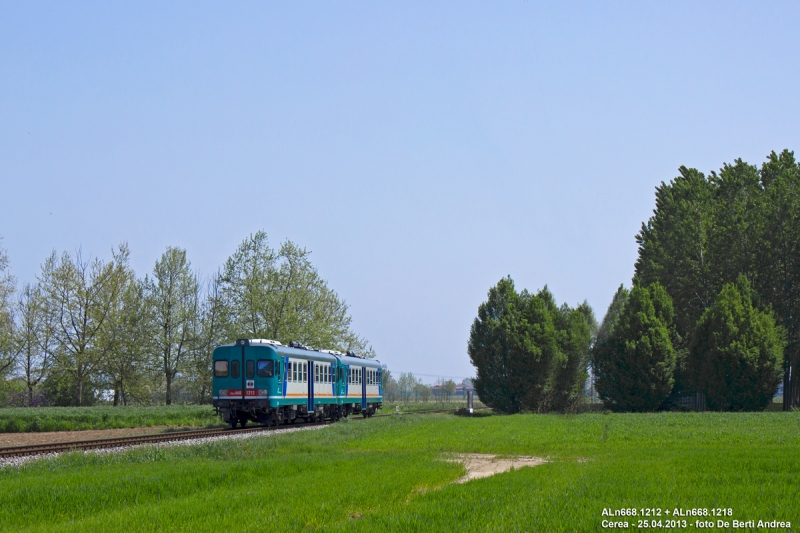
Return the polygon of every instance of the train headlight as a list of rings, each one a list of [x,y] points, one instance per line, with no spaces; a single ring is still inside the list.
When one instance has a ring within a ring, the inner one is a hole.
[[[224,389],[220,389],[219,392],[219,396],[226,396],[228,395],[228,391]]]

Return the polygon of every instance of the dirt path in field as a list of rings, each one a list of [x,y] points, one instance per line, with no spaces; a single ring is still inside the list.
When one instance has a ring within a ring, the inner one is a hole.
[[[117,429],[91,430],[52,432],[10,433],[0,433],[0,447],[40,444],[88,440],[104,438],[123,437],[148,434],[161,433],[183,429],[199,429],[191,427],[159,426],[151,426],[153,427]]]
[[[455,481],[457,483],[465,483],[471,480],[491,476],[495,474],[506,472],[513,468],[517,469],[525,467],[534,467],[548,462],[544,458],[530,456],[506,457],[501,457],[491,454],[460,454],[448,461],[463,463],[467,471],[465,476]]]

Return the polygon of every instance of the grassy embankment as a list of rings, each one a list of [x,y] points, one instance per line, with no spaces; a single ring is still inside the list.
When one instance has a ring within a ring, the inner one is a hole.
[[[0,531],[222,531],[234,529],[238,531],[599,531],[604,507],[733,508],[733,520],[787,520],[798,526],[800,413],[717,414],[711,413],[667,413],[644,415],[613,415],[591,414],[575,416],[526,415],[461,418],[450,415],[399,416],[341,423],[321,430],[188,447],[161,449],[145,448],[118,455],[68,455],[0,471]],[[547,456],[549,463],[462,484],[451,484],[465,472],[459,464],[441,460],[449,454],[462,452]]]
[[[115,407],[111,406],[73,407],[0,408],[0,433],[60,431],[161,426],[206,426],[219,425],[221,422],[211,406],[188,406],[175,405],[155,407]]]

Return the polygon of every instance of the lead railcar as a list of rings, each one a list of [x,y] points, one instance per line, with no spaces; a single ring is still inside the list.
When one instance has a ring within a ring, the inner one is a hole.
[[[262,339],[239,339],[234,343],[218,346],[213,353],[212,400],[219,415],[234,428],[238,423],[242,428],[250,421],[265,424],[280,424],[302,419],[308,421],[335,420],[354,414],[372,415],[382,406],[382,368],[379,361],[362,358],[352,353],[345,354],[331,350],[316,350],[293,342],[286,346],[277,341]]]

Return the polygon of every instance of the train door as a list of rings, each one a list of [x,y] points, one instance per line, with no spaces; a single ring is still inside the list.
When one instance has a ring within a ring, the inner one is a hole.
[[[243,371],[245,352],[245,341],[242,341],[241,349],[237,355],[237,357],[231,361],[232,368],[231,373],[232,378],[237,379],[237,385],[239,388],[237,396],[243,400],[245,396],[245,380]]]
[[[263,350],[258,348],[251,347],[248,349],[243,349],[243,373],[243,382],[244,380],[243,394],[246,399],[252,399],[257,395],[256,382],[256,357],[259,352],[263,353]]]
[[[289,359],[287,356],[283,360],[283,373],[282,396],[285,398],[287,394],[288,377],[291,370]]]
[[[361,367],[362,397],[362,411],[367,409],[367,371],[366,367]]]
[[[309,413],[314,413],[314,379],[315,375],[314,370],[314,361],[307,361],[308,375],[308,384],[307,405],[307,409]]]

